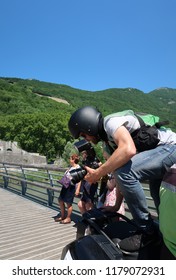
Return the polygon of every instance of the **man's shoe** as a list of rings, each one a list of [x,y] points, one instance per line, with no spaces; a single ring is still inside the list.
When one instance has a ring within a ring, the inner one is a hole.
[[[133,252],[137,251],[141,248],[143,248],[152,243],[156,242],[158,236],[156,232],[151,233],[153,234],[142,233],[136,232],[135,234],[120,241],[119,244],[120,249],[124,252]]]

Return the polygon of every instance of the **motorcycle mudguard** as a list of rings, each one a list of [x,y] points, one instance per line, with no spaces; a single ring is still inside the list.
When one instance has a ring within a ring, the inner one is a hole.
[[[100,235],[89,235],[74,241],[69,244],[63,249],[61,258],[62,260],[66,259],[79,260],[121,260],[123,259],[123,255],[121,251],[103,235],[99,234]]]

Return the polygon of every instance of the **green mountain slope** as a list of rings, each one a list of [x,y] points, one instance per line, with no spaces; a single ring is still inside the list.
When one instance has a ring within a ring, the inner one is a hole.
[[[151,92],[145,95],[141,90],[131,88],[119,89],[109,89],[93,92],[77,89],[64,85],[50,83],[33,80],[28,80],[13,78],[0,78],[0,100],[1,104],[0,109],[0,114],[4,114],[6,115],[18,113],[32,113],[48,111],[56,111],[60,108],[65,108],[65,110],[71,111],[85,105],[92,105],[100,108],[103,113],[105,114],[130,108],[136,111],[142,111],[154,113],[160,113],[162,118],[164,112],[167,112],[167,117],[171,118],[176,102],[176,89],[162,88]],[[58,103],[46,97],[51,97],[60,98],[65,100],[71,105],[68,106],[62,103]]]
[[[91,105],[96,107],[105,115],[110,113],[127,109],[131,109],[137,112],[144,112],[154,114],[159,116],[161,120],[169,120],[171,128],[176,132],[176,125],[175,121],[176,111],[176,89],[163,88],[155,90],[147,94],[137,89],[129,88],[120,89],[116,88],[92,92],[73,88],[66,85],[50,83],[35,80],[12,78],[2,78],[0,80],[0,139],[5,140],[17,140],[21,147],[28,151],[37,152],[47,155],[48,158],[53,158],[58,154],[62,154],[64,146],[71,138],[67,128],[67,123],[70,116],[73,111],[78,108],[85,105]],[[60,98],[62,102],[57,102]]]

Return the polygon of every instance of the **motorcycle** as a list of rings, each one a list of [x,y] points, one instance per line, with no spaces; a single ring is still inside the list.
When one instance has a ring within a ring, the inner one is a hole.
[[[148,260],[152,259],[158,260],[160,257],[160,251],[162,244],[162,238],[159,231],[159,227],[157,222],[155,222],[156,232],[155,238],[149,242],[145,247],[141,245],[139,249],[135,251],[127,250],[124,251],[119,245],[122,240],[131,236],[135,234],[135,232],[139,232],[139,230],[133,221],[125,216],[116,212],[115,213],[109,212],[104,212],[100,209],[95,208],[83,214],[82,219],[76,224],[77,230],[76,239],[72,242],[66,245],[63,249],[61,256],[61,260]]]

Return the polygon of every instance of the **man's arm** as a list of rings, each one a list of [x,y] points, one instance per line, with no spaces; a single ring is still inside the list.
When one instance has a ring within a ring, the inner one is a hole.
[[[130,134],[127,129],[123,126],[120,126],[116,131],[113,136],[114,142],[116,143],[117,147],[117,148],[104,164],[103,164],[97,169],[93,169],[86,167],[87,172],[88,172],[85,178],[89,183],[93,183],[96,182],[102,177],[109,173],[110,173],[119,168],[128,162],[136,153],[136,148],[132,138]]]

